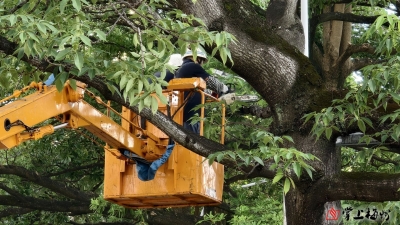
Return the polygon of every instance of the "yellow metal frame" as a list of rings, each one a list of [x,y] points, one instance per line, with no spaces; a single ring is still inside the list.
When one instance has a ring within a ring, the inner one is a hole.
[[[210,166],[205,158],[196,154],[177,143],[168,161],[158,169],[154,180],[144,182],[138,179],[134,161],[129,160],[120,153],[119,149],[125,149],[150,162],[159,158],[165,151],[169,141],[169,137],[155,126],[147,121],[145,130],[140,123],[140,116],[126,108],[121,111],[122,121],[120,125],[83,100],[86,89],[86,85],[77,81],[76,91],[67,82],[62,91],[58,92],[55,86],[46,86],[40,83],[33,83],[21,90],[15,91],[13,95],[2,100],[0,102],[9,101],[0,109],[0,121],[4,122],[0,129],[0,149],[8,149],[30,140],[36,140],[53,133],[57,129],[66,127],[71,129],[84,128],[107,143],[105,147],[104,190],[104,198],[109,201],[130,208],[152,208],[194,206],[219,204],[222,200],[222,194],[224,174],[224,166],[214,161]],[[169,100],[169,107],[159,102],[159,111],[176,116],[172,119],[179,124],[183,125],[183,117],[184,91],[194,90],[201,93],[203,105],[208,97],[212,101],[219,101],[213,97],[204,93],[206,86],[205,82],[200,78],[190,78],[186,79],[173,79],[163,93]],[[62,124],[55,126],[49,125],[34,127],[51,118],[58,118]],[[222,110],[221,144],[223,142],[224,134],[225,106]],[[34,88],[38,91],[20,99],[15,99],[28,90]],[[95,97],[96,101],[107,106],[107,115],[110,109],[108,104],[102,102],[99,98],[88,92],[89,96]],[[203,118],[200,123],[201,135],[203,134]],[[200,117],[204,118],[204,107],[202,107]]]

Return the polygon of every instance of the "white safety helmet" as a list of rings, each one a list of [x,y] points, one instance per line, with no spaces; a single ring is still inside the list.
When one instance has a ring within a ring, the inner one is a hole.
[[[197,50],[197,57],[203,58],[203,59],[207,61],[207,54],[202,51],[198,49]],[[188,49],[182,57],[184,59],[186,57],[193,56],[193,54],[192,50],[190,50]]]
[[[183,62],[182,57],[180,54],[172,54],[169,59],[168,64],[176,67],[180,67],[181,66]]]

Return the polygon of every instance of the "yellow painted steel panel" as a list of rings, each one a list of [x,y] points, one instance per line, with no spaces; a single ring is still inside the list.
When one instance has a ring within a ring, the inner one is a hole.
[[[104,187],[111,185],[116,189],[121,190],[121,195],[117,196],[108,194],[109,192],[104,191],[104,198],[110,201],[123,206],[133,208],[151,208],[178,207],[189,206],[212,205],[219,204],[222,200],[222,191],[224,175],[223,165],[215,162],[211,165],[200,156],[177,144],[173,150],[174,156],[178,159],[170,158],[167,163],[159,168],[154,179],[149,181],[141,181],[137,176],[136,166],[128,164],[124,173],[121,173],[121,186],[117,188],[114,184],[108,184],[106,178]],[[109,174],[113,171],[107,167],[109,162],[107,159],[105,167],[105,177],[115,176],[118,174]],[[168,169],[168,164],[174,163],[174,169]]]

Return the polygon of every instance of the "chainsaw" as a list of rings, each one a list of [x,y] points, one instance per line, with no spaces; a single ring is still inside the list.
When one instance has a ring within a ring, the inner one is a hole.
[[[248,103],[255,102],[259,101],[259,97],[256,95],[235,95],[234,97],[233,95],[234,101],[239,101]]]
[[[235,91],[235,85],[230,83],[227,83],[229,84],[225,84],[228,86],[229,90],[226,94],[220,97],[220,100],[224,100],[229,104],[233,103],[234,101],[238,101],[247,103],[251,103],[259,101],[261,99],[256,95],[238,95],[234,93]],[[233,75],[227,73],[226,72],[215,69],[212,69],[212,74],[223,78],[227,78]],[[244,79],[239,77],[239,79],[243,80],[244,82]]]

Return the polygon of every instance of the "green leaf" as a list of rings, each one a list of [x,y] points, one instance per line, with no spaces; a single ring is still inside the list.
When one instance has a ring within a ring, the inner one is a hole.
[[[237,154],[239,157],[240,158],[244,161],[245,161],[245,158],[242,152],[237,152]]]
[[[85,43],[85,45],[90,46],[92,46],[91,43],[90,39],[84,35],[80,35],[80,39],[83,40],[81,41]]]
[[[12,27],[17,21],[17,16],[13,14],[11,14],[9,18],[10,24]]]
[[[374,81],[373,80],[369,80],[368,83],[368,85],[372,93],[374,93],[376,89],[376,85]]]
[[[68,78],[68,73],[63,71],[64,72],[59,73],[56,78],[58,80],[60,80],[63,85],[64,85]]]
[[[45,23],[44,25],[48,27],[53,33],[58,33],[58,29],[56,29],[53,25],[49,23]]]
[[[19,35],[21,43],[24,43],[26,39],[26,35],[25,32],[21,32]]]
[[[75,9],[79,12],[81,9],[81,1],[79,0],[72,0],[72,4]]]
[[[220,52],[220,56],[222,60],[224,65],[226,64],[227,59],[227,55],[226,48],[221,48],[219,52]]]
[[[366,129],[364,121],[361,119],[360,118],[357,122],[357,124],[360,130],[361,130],[364,134]]]
[[[133,43],[135,47],[137,47],[139,43],[138,38],[138,36],[136,32],[133,37]]]
[[[98,29],[95,29],[95,33],[96,32],[98,37],[99,37],[100,40],[105,41],[107,36],[106,33],[105,33],[102,31]]]
[[[294,143],[294,141],[292,137],[291,136],[283,135],[282,138],[287,140],[291,142],[292,143]]]
[[[142,98],[139,102],[139,106],[138,109],[139,107],[139,112],[141,112],[144,107],[144,101]]]
[[[276,153],[274,156],[274,160],[276,164],[277,163],[279,162],[279,157]]]
[[[138,53],[134,52],[130,52],[133,57],[137,58],[141,57],[140,56]]]
[[[360,118],[366,123],[372,128],[373,128],[373,126],[372,122],[369,118],[363,117]]]
[[[41,23],[37,23],[36,26],[38,27],[39,31],[41,31],[44,35],[46,32],[46,27]]]
[[[68,48],[66,49],[65,49],[61,51],[58,52],[55,58],[55,61],[59,61],[64,59],[65,57],[71,50],[72,49]]]
[[[215,37],[215,42],[218,48],[222,43],[222,35],[219,33],[217,33]]]
[[[33,39],[37,42],[39,43],[40,42],[36,35],[31,32],[28,31],[27,34]]]
[[[60,13],[63,14],[65,9],[65,7],[67,3],[69,0],[62,0],[60,4]]]
[[[127,75],[125,74],[123,75],[122,76],[122,77],[120,81],[120,88],[121,90],[124,89],[129,79]]]
[[[146,106],[150,106],[151,104],[151,95],[147,95],[144,99],[144,105]]]
[[[311,169],[307,167],[303,168],[305,169],[311,179],[313,179],[313,177]]]
[[[96,70],[94,69],[89,69],[88,74],[88,76],[91,78],[89,79],[93,79],[96,73]]]
[[[138,93],[142,92],[143,88],[144,85],[142,80],[139,79],[138,82],[138,90],[137,88]]]
[[[224,154],[219,154],[216,159],[217,159],[218,163],[219,162],[224,158]]]
[[[278,172],[273,179],[272,183],[274,183],[272,184],[279,182],[277,181],[281,180],[282,176],[283,178],[283,173],[282,172]]]
[[[20,48],[22,49],[19,49],[17,57],[19,60],[24,56],[24,49]]]
[[[292,165],[294,171],[298,178],[300,178],[301,174],[301,167],[299,163],[297,162],[293,162]]]
[[[120,75],[124,73],[124,72],[125,71],[122,70],[118,71],[111,76],[107,78],[109,79],[112,80],[110,79],[115,79],[119,77]]]
[[[127,83],[125,90],[127,92],[129,92],[132,88],[134,83],[134,79],[130,79]]]
[[[256,156],[252,157],[255,158],[253,159],[259,163],[259,164],[264,166],[264,162],[258,157]]]
[[[31,47],[30,49],[29,42],[31,40],[27,40],[29,41],[25,42],[24,46],[23,50],[24,48],[24,53],[28,56],[30,56],[31,52]]]
[[[83,66],[83,57],[82,53],[78,52],[75,55],[74,60],[75,66],[79,69],[77,70],[81,70]]]
[[[326,127],[325,134],[327,139],[329,140],[332,134],[332,127],[328,127],[327,129]]]
[[[9,79],[6,75],[6,71],[2,70],[4,71],[1,71],[0,76],[0,85],[5,88],[8,88],[9,86],[10,81]]]
[[[386,16],[383,15],[379,16],[376,20],[376,29],[379,29],[382,25],[384,22],[385,17]]]
[[[57,90],[60,92],[63,90],[64,84],[60,79],[56,79],[55,83],[56,85]]]
[[[77,85],[76,84],[76,80],[75,79],[71,79],[70,78],[69,83],[73,90],[76,90]]]
[[[158,102],[156,98],[152,97],[151,98],[151,109],[153,114],[155,114],[157,112],[158,108]],[[220,161],[220,159],[218,159],[219,155],[217,158],[217,161]]]
[[[290,189],[290,180],[287,178],[286,177],[284,184],[284,194],[286,194]]]
[[[226,153],[233,159],[236,159],[236,157],[234,153],[230,151]]]

